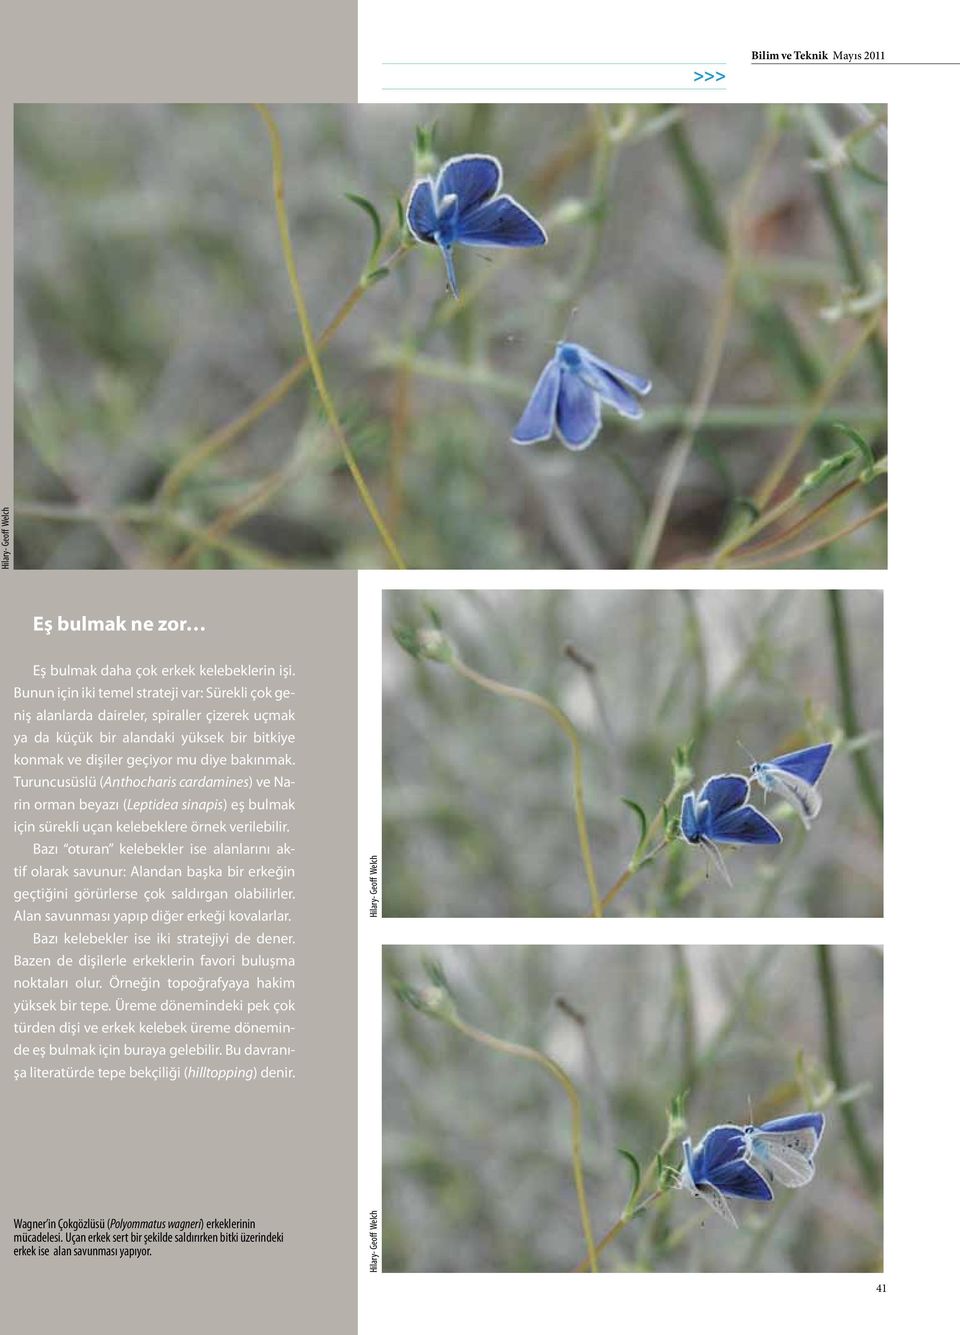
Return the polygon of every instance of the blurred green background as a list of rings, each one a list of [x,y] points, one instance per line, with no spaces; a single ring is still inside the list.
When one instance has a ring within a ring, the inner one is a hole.
[[[569,743],[553,722],[536,707],[491,695],[439,663],[413,660],[395,643],[393,626],[424,624],[432,607],[463,662],[501,681],[540,693],[564,709],[580,733],[584,754],[586,815],[601,894],[612,886],[635,851],[638,821],[619,798],[637,801],[651,820],[672,786],[671,757],[678,746],[689,742],[697,789],[712,773],[746,772],[750,763],[737,740],[762,760],[823,740],[839,741],[820,782],[824,806],[808,834],[785,805],[769,799],[766,809],[785,837],[782,846],[724,851],[734,888],[710,872],[702,851],[676,841],[628,884],[607,912],[677,916],[873,916],[882,914],[881,805],[882,595],[875,591],[500,591],[384,594],[383,703],[383,905],[388,916],[579,915],[589,910],[589,896],[575,828]],[[564,651],[571,645],[597,667],[589,674]],[[754,787],[752,800],[763,808],[763,793]]]
[[[616,1149],[629,1149],[645,1168],[665,1139],[667,1106],[685,1089],[688,1131],[695,1143],[716,1123],[761,1122],[821,1105],[827,1115],[813,1183],[795,1191],[776,1185],[771,1205],[732,1201],[736,1231],[684,1192],[672,1191],[621,1234],[600,1256],[602,1271],[872,1271],[881,1270],[882,958],[870,947],[758,946],[494,946],[429,947],[445,971],[462,1018],[498,1036],[541,1049],[565,1068],[585,1102],[584,1167],[594,1233],[598,1241],[618,1218],[630,1193],[630,1171]],[[385,1271],[570,1271],[585,1252],[569,1162],[569,1105],[560,1086],[534,1064],[490,1050],[403,1004],[391,991],[393,981],[423,984],[420,948],[385,947],[383,1038],[383,1251]],[[679,1140],[664,1156],[666,1164],[680,1166]]]
[[[423,568],[622,567],[634,564],[668,453],[691,405],[726,268],[727,215],[774,113],[762,105],[698,108],[542,106],[313,106],[279,107],[293,242],[315,329],[319,332],[365,269],[371,224],[344,193],[367,196],[388,225],[411,180],[416,125],[434,124],[438,159],[465,151],[495,152],[504,162],[505,186],[547,223],[551,244],[534,252],[457,253],[464,301],[446,297],[439,254],[419,245],[365,295],[323,356],[330,387],[355,450],[409,564]],[[276,232],[266,132],[248,106],[32,106],[16,108],[15,275],[17,561],[26,567],[384,565],[384,555],[305,379],[221,449],[198,447],[278,381],[303,353]],[[845,106],[780,108],[783,127],[742,224],[742,266],[715,393],[682,474],[654,560],[664,566],[704,556],[804,420],[817,391],[883,298],[886,219],[884,108]],[[510,430],[575,306],[572,335],[602,356],[654,380],[646,419],[638,426],[610,414],[597,444],[575,457],[556,442],[524,450],[509,444]],[[886,393],[882,326],[824,406],[774,500],[821,460],[851,447],[833,421],[858,430],[876,455],[884,453]],[[782,550],[848,528],[883,500],[884,478],[859,486],[855,459],[835,482],[854,486]],[[886,563],[883,519],[791,563],[880,568]],[[758,558],[777,565],[776,547]]]

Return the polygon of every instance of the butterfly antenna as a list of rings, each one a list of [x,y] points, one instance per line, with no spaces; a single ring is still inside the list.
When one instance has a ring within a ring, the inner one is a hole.
[[[566,342],[569,331],[578,312],[578,306],[573,306],[566,320],[559,342]]]
[[[758,763],[755,756],[745,747],[739,739],[737,739],[737,744],[745,753],[754,765]]]

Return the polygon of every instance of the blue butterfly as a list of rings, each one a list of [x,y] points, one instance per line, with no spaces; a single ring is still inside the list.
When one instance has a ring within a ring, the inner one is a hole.
[[[747,1158],[758,1165],[778,1182],[789,1188],[796,1188],[808,1184],[814,1176],[813,1158],[819,1145],[825,1123],[824,1113],[809,1112],[773,1120],[758,1126],[748,1126],[744,1128]]]
[[[434,178],[423,178],[414,184],[406,211],[407,224],[418,241],[439,246],[444,258],[450,290],[455,297],[459,296],[452,256],[454,244],[490,247],[531,247],[547,244],[547,234],[539,222],[509,195],[499,193],[502,181],[502,167],[494,156],[469,154],[449,159]]]
[[[728,884],[732,884],[716,844],[744,845],[753,844],[770,845],[782,843],[782,837],[774,825],[754,807],[745,803],[750,789],[747,779],[740,775],[727,774],[710,777],[696,796],[692,790],[682,800],[680,823],[682,837],[688,843],[702,846],[714,862]]]
[[[752,777],[767,791],[784,800],[797,811],[805,828],[809,830],[812,819],[821,811],[822,796],[815,786],[833,749],[832,743],[824,743],[786,754],[766,762],[753,761],[750,772]]]
[[[580,345],[562,341],[557,344],[554,356],[542,371],[528,403],[512,434],[513,443],[524,445],[548,440],[555,430],[564,445],[571,450],[585,449],[596,438],[601,426],[601,402],[608,403],[624,416],[636,419],[644,414],[637,397],[647,395],[652,388],[651,381],[620,369],[602,360]]]
[[[747,1161],[747,1140],[743,1128],[731,1125],[721,1125],[710,1130],[694,1150],[690,1137],[683,1141],[684,1164],[680,1172],[678,1185],[707,1203],[728,1222],[737,1227],[736,1220],[725,1198],[740,1198],[768,1202],[773,1200],[773,1191],[763,1175]]]

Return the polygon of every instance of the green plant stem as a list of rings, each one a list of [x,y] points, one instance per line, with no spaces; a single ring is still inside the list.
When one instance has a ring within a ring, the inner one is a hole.
[[[722,287],[716,303],[686,425],[672,446],[656,489],[649,516],[638,548],[635,566],[648,569],[654,564],[673,501],[696,437],[702,426],[719,374],[735,304],[737,288],[743,264],[743,225],[754,191],[779,141],[781,132],[778,125],[770,124],[763,136],[748,166],[732,206],[726,244],[726,263]]]
[[[800,451],[815,419],[825,408],[832,395],[848,374],[866,342],[878,326],[882,314],[879,310],[864,326],[837,362],[831,375],[823,380],[812,398],[805,418],[787,442],[755,493],[754,499],[758,508],[762,510],[769,502]]]
[[[395,566],[400,569],[407,568],[395,541],[384,521],[368,488],[358,463],[348,442],[326,384],[319,360],[294,257],[285,202],[283,156],[282,143],[276,123],[269,109],[263,104],[255,103],[255,107],[263,120],[269,134],[273,167],[273,187],[279,234],[290,285],[312,374],[323,409],[363,502]]]
[[[807,528],[847,495],[856,490],[862,483],[859,477],[852,480],[803,515],[790,526],[770,538],[747,547],[741,554],[748,557],[778,545]],[[768,511],[751,526],[751,534],[755,536],[797,507],[805,497],[802,487],[798,487],[793,493]]]
[[[662,840],[653,850],[638,862],[633,859],[611,888],[601,900],[601,908],[604,910],[614,901],[621,891],[637,873],[656,858],[663,849],[667,847],[667,840]],[[672,793],[668,799],[668,803],[675,799],[676,794]],[[645,837],[643,844],[647,843]],[[659,819],[655,818],[654,824]]]
[[[850,285],[865,295],[868,287],[867,270],[861,258],[850,220],[838,186],[836,169],[825,164],[823,169],[814,174],[826,218],[834,236]],[[869,354],[873,363],[880,393],[885,397],[887,392],[887,363],[886,352],[878,330],[874,330],[868,341]],[[819,151],[829,152],[830,131],[818,107],[806,107],[805,113],[812,144]]]
[[[749,314],[758,343],[775,354],[805,395],[809,395],[815,390],[821,378],[821,370],[815,357],[808,349],[787,313],[767,292],[767,286],[762,280],[762,265],[751,267],[749,278],[740,283],[737,296]],[[695,153],[686,125],[682,121],[672,126],[668,139],[678,170],[687,190],[700,233],[706,242],[718,251],[727,251],[727,231],[712,183]],[[830,436],[825,423],[817,427],[819,447],[824,454],[829,454]]]
[[[697,1039],[696,1015],[693,1002],[692,979],[684,947],[678,944],[671,948],[674,964],[674,993],[679,1010],[681,1033],[681,1049],[683,1060],[683,1074],[681,1084],[682,1088],[692,1088],[696,1065]]]
[[[631,1222],[631,1218],[627,1216],[622,1217],[613,1225],[596,1245],[596,1255],[599,1256],[606,1247],[615,1240],[627,1225]],[[582,1273],[590,1269],[590,1260],[588,1255],[574,1269],[574,1273]]]
[[[766,567],[772,558],[779,564],[785,564],[831,546],[852,534],[886,512],[888,507],[885,501],[850,523],[826,536],[787,550],[775,552],[762,562],[752,562],[741,560],[732,569],[749,569],[757,566]]]
[[[815,945],[817,970],[823,1010],[824,1035],[831,1078],[838,1091],[846,1090],[849,1083],[839,1014],[837,994],[830,945]],[[846,1101],[839,1104],[846,1136],[869,1194],[876,1199],[880,1195],[881,1183],[879,1167],[862,1130],[854,1102]]]
[[[603,906],[600,899],[589,840],[584,803],[582,749],[578,733],[572,722],[562,710],[544,697],[525,689],[508,685],[478,672],[453,655],[448,664],[464,678],[497,695],[533,705],[548,714],[562,731],[569,742],[572,754],[575,814],[582,859],[589,886],[592,916],[600,918],[603,914]]]
[[[61,503],[14,501],[15,514],[18,518],[29,517],[61,523],[94,523],[115,522],[133,525],[155,525],[159,528],[170,527],[183,533],[203,546],[221,550],[245,564],[281,569],[290,568],[287,563],[279,560],[254,545],[199,529],[193,521],[174,512],[161,510],[153,503],[123,504],[103,509],[81,505],[75,506]]]
[[[599,1255],[623,1230],[628,1224],[638,1217],[640,1210],[645,1209],[665,1194],[664,1188],[658,1189],[645,1199],[639,1207],[632,1204],[633,1198],[641,1198],[651,1185],[657,1169],[657,1164],[670,1149],[676,1140],[676,1132],[669,1131],[655,1156],[647,1166],[634,1192],[631,1202],[620,1218],[607,1232],[596,1246],[596,1254]],[[589,1253],[574,1269],[574,1273],[587,1271],[590,1263]]]
[[[305,354],[272,386],[246,409],[193,446],[168,473],[158,493],[160,503],[169,504],[176,499],[188,477],[207,461],[229,445],[274,405],[280,402],[309,370],[309,361]],[[321,351],[366,289],[359,283],[332,321],[317,338],[317,346]]]
[[[841,718],[846,736],[849,740],[858,736],[861,730],[856,703],[848,637],[844,595],[841,590],[832,589],[826,591],[836,677],[840,700]],[[883,804],[878,784],[864,748],[858,748],[851,753],[859,788],[864,801],[881,831],[883,822]]]
[[[462,1034],[497,1052],[530,1061],[540,1066],[561,1085],[569,1101],[571,1113],[571,1157],[574,1180],[590,1271],[597,1272],[597,1257],[585,1188],[582,1163],[582,1109],[580,1097],[571,1079],[559,1064],[537,1049],[498,1038],[472,1025],[457,1015],[450,1018],[449,1023]]]

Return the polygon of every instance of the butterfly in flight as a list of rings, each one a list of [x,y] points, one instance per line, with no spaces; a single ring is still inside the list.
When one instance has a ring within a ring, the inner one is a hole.
[[[694,1149],[690,1137],[683,1141],[684,1160],[677,1185],[704,1201],[726,1221],[737,1227],[736,1220],[725,1198],[739,1198],[766,1202],[773,1201],[773,1193],[768,1181],[746,1160],[747,1140],[743,1128],[731,1125],[722,1125],[710,1129]]]
[[[809,1112],[773,1120],[758,1126],[748,1126],[743,1129],[747,1158],[787,1188],[797,1188],[808,1184],[814,1176],[814,1157],[823,1133],[825,1118],[822,1112]]]
[[[562,443],[571,450],[581,450],[590,445],[601,429],[601,403],[607,403],[623,416],[636,419],[644,415],[639,399],[649,393],[652,387],[649,380],[613,366],[578,344],[562,341],[557,344],[554,355],[542,371],[527,405],[512,434],[512,443],[525,445],[547,440],[556,432]]]
[[[809,829],[812,821],[821,810],[822,796],[816,785],[833,749],[833,743],[824,743],[786,754],[765,762],[753,761],[750,772],[752,777],[764,790],[784,800],[796,810],[805,828]]]
[[[450,290],[455,297],[459,297],[452,252],[455,244],[483,247],[532,247],[546,244],[548,237],[542,225],[509,195],[501,194],[502,170],[500,162],[494,156],[470,154],[449,159],[434,178],[422,178],[413,185],[406,212],[407,224],[418,241],[438,246],[443,255]]]
[[[709,778],[696,796],[692,790],[683,797],[680,821],[681,834],[686,842],[703,847],[715,864],[728,885],[732,884],[717,845],[724,844],[739,846],[754,844],[765,845],[781,844],[782,837],[774,825],[755,808],[745,802],[750,791],[747,779],[741,775],[725,774]]]

